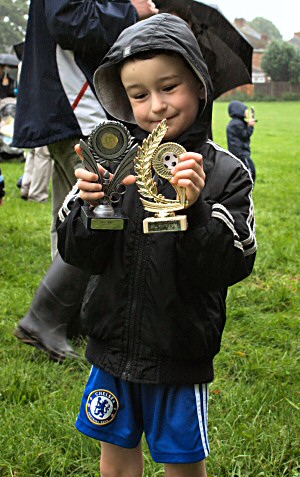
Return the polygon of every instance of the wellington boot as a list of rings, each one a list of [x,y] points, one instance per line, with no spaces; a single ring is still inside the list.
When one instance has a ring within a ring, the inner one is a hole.
[[[40,284],[37,290],[30,308],[25,317],[20,320],[15,331],[15,335],[25,343],[36,347],[46,352],[54,361],[62,361],[68,356],[76,358],[78,355],[67,341],[67,336],[71,334],[69,329],[73,327],[78,329],[80,320],[80,310],[86,288],[90,275],[77,268],[67,264],[57,255]]]

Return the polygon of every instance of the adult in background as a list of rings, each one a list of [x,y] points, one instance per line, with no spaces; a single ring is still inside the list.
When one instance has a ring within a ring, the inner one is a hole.
[[[252,176],[253,181],[255,184],[256,176],[256,169],[253,161],[251,155],[250,139],[254,131],[254,126],[257,120],[250,113],[248,106],[240,101],[235,100],[230,102],[228,109],[229,116],[232,118],[226,128],[228,146],[228,150],[242,161],[250,171]]]
[[[31,149],[27,152],[23,175],[18,182],[18,185],[20,182],[21,194],[21,199],[37,202],[47,202],[49,197],[49,186],[51,178],[53,165],[53,161],[48,149],[47,146]]]
[[[54,163],[52,178],[52,206],[53,222],[51,232],[52,252],[53,262],[38,288],[30,309],[24,318],[19,322],[15,332],[16,336],[24,342],[45,351],[55,360],[62,360],[68,355],[77,355],[67,341],[67,332],[70,327],[70,322],[78,323],[81,304],[89,275],[63,262],[57,253],[55,224],[58,211],[65,197],[71,189],[75,182],[74,172],[80,161],[74,151],[74,145],[89,135],[95,126],[108,117],[96,98],[92,84],[93,73],[103,57],[123,29],[138,21],[159,12],[151,0],[124,0],[120,2],[101,0],[79,0],[75,2],[68,0],[31,0],[23,57],[14,130],[14,145],[23,148],[34,148],[47,145]]]

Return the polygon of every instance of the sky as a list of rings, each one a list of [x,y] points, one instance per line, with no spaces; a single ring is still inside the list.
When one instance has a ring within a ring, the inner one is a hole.
[[[232,22],[233,22],[235,18],[243,18],[247,21],[251,21],[256,17],[262,17],[272,22],[277,27],[281,34],[285,42],[293,38],[295,32],[300,32],[300,0],[286,0],[282,1],[278,0],[241,0],[243,1],[235,0],[213,0],[209,1],[205,0],[201,0],[202,3],[211,4],[217,4],[222,13]]]

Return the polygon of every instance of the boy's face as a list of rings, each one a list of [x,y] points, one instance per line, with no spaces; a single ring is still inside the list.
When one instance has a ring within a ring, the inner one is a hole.
[[[201,87],[195,76],[180,56],[171,56],[163,54],[150,59],[134,60],[125,63],[121,71],[121,79],[130,101],[137,124],[143,129],[150,133],[158,124],[163,119],[167,119],[168,130],[165,136],[166,139],[174,139],[193,124],[196,118],[199,107],[199,95]]]

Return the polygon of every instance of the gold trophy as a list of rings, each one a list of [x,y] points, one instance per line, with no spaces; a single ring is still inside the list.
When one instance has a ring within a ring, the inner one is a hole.
[[[168,199],[163,195],[158,193],[157,185],[153,178],[153,173],[152,169],[161,177],[168,180],[171,183],[172,176],[171,169],[180,161],[179,156],[187,151],[179,144],[171,142],[160,144],[168,129],[167,122],[164,118],[138,149],[138,153],[135,159],[135,171],[137,175],[137,182],[138,190],[141,196],[141,201],[146,211],[154,212],[154,217],[149,217],[143,220],[143,225],[144,233],[172,232],[179,231],[185,231],[187,228],[187,219],[186,215],[177,215],[174,213],[187,207],[186,192],[185,188],[171,184],[177,193],[177,199]]]

